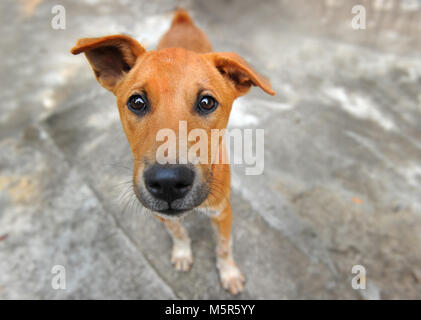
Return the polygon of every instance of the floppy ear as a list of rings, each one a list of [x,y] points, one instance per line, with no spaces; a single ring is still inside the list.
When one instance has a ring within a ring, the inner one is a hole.
[[[239,96],[246,94],[252,85],[260,87],[262,90],[271,95],[275,95],[269,80],[260,75],[239,55],[233,52],[224,52],[220,53],[212,53],[206,54],[211,61],[223,76],[227,78],[234,86]]]
[[[135,39],[125,35],[113,35],[100,38],[84,38],[77,41],[76,46],[71,49],[71,53],[75,55],[84,52],[92,68],[99,83],[112,92],[118,82],[134,65],[138,57],[146,51]]]

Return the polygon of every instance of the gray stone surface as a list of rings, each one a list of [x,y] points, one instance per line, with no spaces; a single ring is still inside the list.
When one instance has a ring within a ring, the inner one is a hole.
[[[421,99],[419,93],[421,81],[421,60],[415,26],[411,24],[420,14],[395,8],[395,17],[380,15],[367,2],[370,27],[365,31],[350,31],[350,5],[329,6],[314,0],[313,7],[302,1],[267,1],[258,5],[253,1],[91,1],[65,1],[67,29],[54,31],[50,26],[52,1],[0,1],[1,47],[0,116],[0,299],[27,298],[162,299],[171,298],[226,299],[231,297],[220,288],[215,262],[214,244],[208,218],[196,212],[186,217],[185,223],[191,235],[195,262],[190,273],[176,273],[170,264],[171,241],[164,228],[137,203],[130,189],[132,159],[119,119],[113,96],[100,87],[83,57],[68,54],[77,38],[124,32],[133,35],[149,48],[153,48],[169,24],[172,10],[176,5],[186,7],[209,36],[217,51],[237,51],[271,80],[277,96],[265,96],[256,89],[236,102],[230,122],[230,128],[265,128],[265,170],[261,176],[245,176],[243,166],[233,166],[232,186],[234,255],[247,280],[245,291],[239,298],[252,299],[336,299],[421,298]],[[63,265],[66,269],[67,290],[54,290],[51,286],[53,265]],[[353,265],[363,265],[367,271],[367,290],[352,290]]]

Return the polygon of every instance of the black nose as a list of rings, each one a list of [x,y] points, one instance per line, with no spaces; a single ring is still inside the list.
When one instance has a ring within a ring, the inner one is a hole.
[[[156,164],[144,172],[144,178],[146,187],[151,194],[155,197],[167,201],[170,205],[173,200],[183,198],[188,193],[192,186],[194,180],[195,172],[187,166],[183,165],[162,165]]]

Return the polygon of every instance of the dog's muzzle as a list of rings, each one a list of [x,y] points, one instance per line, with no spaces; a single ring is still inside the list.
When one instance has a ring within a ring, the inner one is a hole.
[[[143,181],[136,184],[136,194],[143,205],[151,210],[168,215],[178,215],[186,211],[192,210],[203,202],[206,198],[208,193],[206,187],[200,180],[194,166],[184,165],[167,165],[155,164],[143,171]]]

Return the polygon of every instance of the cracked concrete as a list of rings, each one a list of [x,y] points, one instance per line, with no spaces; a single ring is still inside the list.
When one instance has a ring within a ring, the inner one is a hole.
[[[230,122],[230,128],[265,128],[265,170],[261,176],[245,176],[243,165],[232,166],[232,201],[234,213],[233,244],[236,261],[248,279],[242,299],[378,299],[421,298],[421,110],[419,88],[421,81],[421,59],[415,21],[420,12],[395,9],[395,15],[381,14],[367,1],[359,1],[368,7],[368,27],[366,31],[350,31],[350,2],[314,1],[311,6],[303,1],[266,1],[258,6],[252,1],[61,1],[66,9],[66,30],[53,30],[50,25],[52,1],[1,1],[2,49],[0,107],[0,298],[69,299],[188,299],[231,299],[220,287],[215,264],[214,243],[208,218],[197,212],[190,214],[184,221],[191,236],[195,262],[190,273],[176,273],[170,263],[171,241],[163,226],[140,207],[130,191],[132,158],[119,119],[113,96],[98,85],[85,59],[68,53],[77,38],[124,32],[133,35],[151,50],[170,23],[172,9],[177,6],[186,7],[209,36],[216,51],[237,51],[270,79],[278,95],[269,98],[255,89],[235,103]],[[363,265],[367,271],[367,290],[353,290],[351,284],[353,265]],[[53,265],[63,265],[66,269],[66,290],[56,290],[51,287]]]

